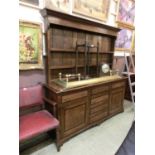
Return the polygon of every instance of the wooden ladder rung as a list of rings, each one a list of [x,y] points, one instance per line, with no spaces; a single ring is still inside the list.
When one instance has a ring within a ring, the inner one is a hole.
[[[131,75],[135,75],[135,73],[131,72],[127,73],[129,72],[122,72],[122,74],[129,75],[127,74]]]
[[[132,82],[131,85],[134,86],[135,86],[135,82]]]

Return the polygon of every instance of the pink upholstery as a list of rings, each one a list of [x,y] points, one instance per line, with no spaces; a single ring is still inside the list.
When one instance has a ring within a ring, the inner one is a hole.
[[[25,108],[30,107],[36,105],[43,104],[42,95],[43,91],[42,93],[42,86],[40,85],[36,85],[36,86],[25,88],[20,89],[19,92],[19,104],[20,108]]]
[[[41,133],[48,131],[57,127],[58,127],[59,123],[58,120],[53,117],[48,111],[44,110],[40,111],[25,115],[20,117],[19,124],[19,140],[22,141],[23,141],[32,137],[35,136],[39,135]]]
[[[32,110],[30,114],[26,114],[19,117],[19,138],[20,142],[21,142],[34,137],[40,134],[48,131],[53,129],[57,129],[57,128],[59,125],[59,121],[50,113],[46,110],[41,110],[33,113]],[[44,105],[42,85],[36,85],[36,86],[25,88],[20,89],[19,94],[19,104],[20,110],[24,110],[26,108],[32,108],[33,106]],[[48,100],[45,102],[49,102]],[[51,104],[54,106],[56,105]],[[58,146],[57,148],[59,148]]]

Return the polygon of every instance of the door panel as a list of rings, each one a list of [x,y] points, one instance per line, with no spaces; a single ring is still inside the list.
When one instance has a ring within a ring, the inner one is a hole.
[[[113,89],[111,92],[111,98],[110,102],[109,111],[110,115],[113,115],[119,112],[123,111],[123,105],[124,93],[124,89],[123,88],[119,88],[117,89]]]
[[[69,101],[71,102],[66,102],[61,109],[61,125],[62,123],[61,133],[62,137],[68,136],[69,135],[74,134],[80,130],[81,129],[85,127],[87,122],[86,116],[87,108],[86,109],[87,105],[87,98],[80,98],[80,99]]]

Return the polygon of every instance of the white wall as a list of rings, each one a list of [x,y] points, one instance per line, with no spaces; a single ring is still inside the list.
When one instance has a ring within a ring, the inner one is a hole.
[[[20,2],[19,9],[19,20],[24,20],[34,22],[43,23],[43,19],[39,11],[40,11],[40,8],[38,7],[34,7],[30,6],[32,7],[24,5],[21,3]]]

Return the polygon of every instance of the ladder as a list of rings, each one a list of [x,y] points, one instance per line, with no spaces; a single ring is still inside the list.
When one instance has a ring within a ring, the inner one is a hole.
[[[133,60],[133,54],[130,50],[130,52],[126,53],[128,52],[124,52],[124,63],[125,63],[124,67],[125,67],[123,72],[122,73],[122,74],[127,76],[128,78],[128,80],[130,91],[132,102],[135,103],[135,93],[133,89],[134,85],[135,87],[135,80],[134,82],[132,81],[131,80],[131,75],[135,75],[135,66]],[[132,72],[131,70],[132,67]]]

